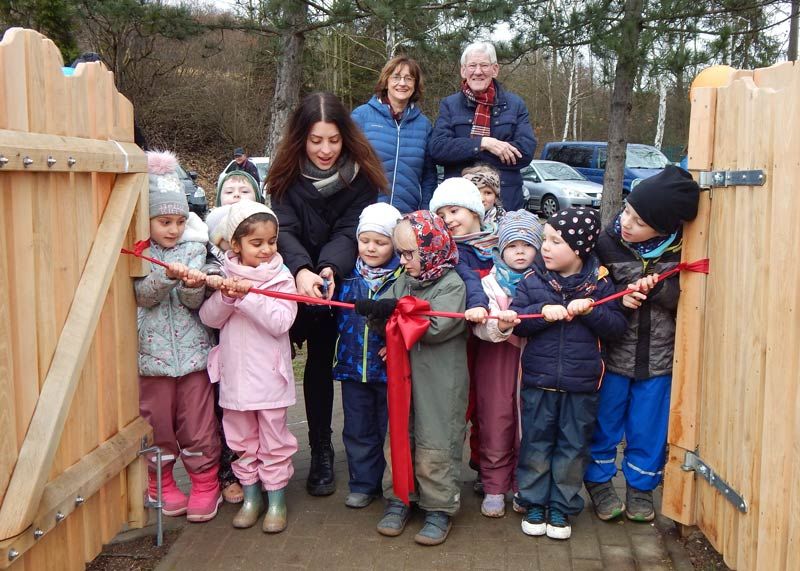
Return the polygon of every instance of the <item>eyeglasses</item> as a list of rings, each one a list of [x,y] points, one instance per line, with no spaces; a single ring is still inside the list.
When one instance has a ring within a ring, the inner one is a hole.
[[[398,84],[404,82],[409,85],[413,85],[415,82],[415,78],[410,75],[400,76],[402,75],[393,75],[389,77],[393,84]]]
[[[418,250],[397,250],[397,253],[400,258],[408,261],[412,261],[414,257],[418,252]]]
[[[487,63],[471,63],[465,66],[470,72],[475,72],[479,67],[481,71],[487,71],[495,64]]]

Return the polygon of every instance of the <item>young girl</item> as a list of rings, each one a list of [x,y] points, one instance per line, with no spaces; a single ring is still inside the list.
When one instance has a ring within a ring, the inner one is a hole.
[[[545,226],[541,255],[535,262],[534,270],[518,286],[511,308],[519,314],[543,314],[544,318],[524,320],[513,329],[516,335],[529,338],[522,355],[522,439],[517,473],[520,503],[528,509],[521,526],[526,535],[545,535],[554,539],[568,539],[571,534],[569,516],[578,514],[584,506],[580,495],[584,473],[589,461],[588,447],[597,412],[598,394],[604,371],[600,341],[621,334],[625,327],[625,319],[618,304],[608,303],[593,307],[591,302],[614,293],[614,288],[593,252],[600,230],[599,218],[594,210],[574,207],[562,211],[549,218]]]
[[[140,413],[153,427],[155,444],[162,449],[162,512],[169,516],[187,514],[188,521],[201,522],[214,518],[221,500],[218,479],[220,446],[213,406],[213,394],[206,369],[210,343],[207,331],[201,324],[196,311],[203,301],[205,288],[200,268],[205,260],[206,250],[203,242],[181,241],[189,211],[182,184],[176,172],[178,159],[170,152],[148,152],[150,228],[150,256],[169,264],[167,269],[154,264],[149,275],[134,282],[139,318],[139,336]],[[188,501],[173,479],[173,467],[179,453],[192,483]],[[152,500],[158,491],[153,456],[148,458],[148,492]]]
[[[261,203],[242,201],[232,206],[225,222],[224,236],[232,248],[225,256],[226,277],[220,288],[201,308],[200,317],[207,326],[220,329],[220,344],[212,350],[209,360],[210,381],[220,383],[220,406],[224,409],[223,418],[224,431],[228,444],[239,456],[231,467],[244,488],[244,504],[232,521],[235,528],[245,528],[254,525],[264,509],[262,486],[268,493],[269,507],[262,526],[262,530],[272,534],[286,529],[287,515],[284,491],[293,473],[291,457],[297,450],[297,441],[287,427],[287,408],[296,402],[288,332],[297,314],[297,303],[248,292],[250,286],[296,294],[293,280],[277,251],[278,225],[273,212]]]
[[[467,371],[464,356],[466,349],[466,323],[461,319],[430,317],[430,326],[419,342],[409,352],[412,382],[410,437],[413,444],[412,453],[418,498],[411,497],[426,512],[424,525],[414,538],[417,543],[424,545],[438,545],[445,541],[452,525],[451,519],[460,507],[460,466],[464,440],[468,385]],[[464,283],[453,269],[458,259],[457,248],[442,219],[427,211],[418,211],[405,215],[395,228],[394,241],[405,271],[377,304],[411,295],[429,302],[432,310],[464,312],[466,293]],[[387,434],[387,465],[383,480],[384,495],[388,500],[383,517],[377,525],[378,532],[387,536],[401,535],[410,515],[410,509],[394,494]]]
[[[342,400],[344,415],[343,439],[347,456],[350,478],[349,485],[350,491],[344,503],[350,508],[364,508],[381,493],[381,481],[385,466],[383,448],[388,420],[385,357],[385,343],[377,333],[369,329],[364,317],[352,311],[340,311],[338,318],[338,331],[337,350],[333,372],[334,380],[341,381]],[[403,270],[395,253],[392,238],[393,231],[402,214],[394,207],[385,203],[377,203],[369,206],[362,212],[356,232],[359,256],[353,271],[342,283],[338,296],[339,300],[352,303],[358,300],[376,298],[389,289]]]
[[[505,215],[505,211],[500,202],[500,173],[493,167],[485,163],[480,163],[462,170],[462,177],[472,182],[479,190],[481,195],[481,199],[485,212],[482,223],[484,227],[496,227],[500,220]]]
[[[518,408],[517,395],[521,340],[510,334],[514,324],[519,323],[514,312],[508,310],[518,284],[533,266],[534,259],[541,245],[542,228],[536,216],[524,210],[509,212],[501,219],[498,232],[499,244],[494,256],[494,267],[481,283],[489,299],[490,313],[499,317],[474,326],[473,331],[477,337],[491,343],[482,343],[475,364],[476,413],[481,430],[479,436],[480,472],[486,494],[481,505],[482,515],[489,517],[502,517],[505,513],[505,493],[516,490],[516,481],[514,477],[519,449]]]
[[[379,191],[385,192],[388,186],[381,162],[341,101],[329,93],[314,93],[305,97],[290,117],[270,168],[267,184],[274,210],[281,226],[280,252],[293,275],[300,294],[321,299],[331,299],[342,279],[352,271],[357,257],[356,232],[359,216],[365,207],[377,201]],[[331,438],[333,395],[332,369],[337,332],[334,314],[328,307],[302,305],[292,332],[292,340],[299,345],[307,341],[307,357],[303,380],[311,453],[311,463],[306,485],[309,494],[317,496],[330,495],[335,491],[334,454]]]

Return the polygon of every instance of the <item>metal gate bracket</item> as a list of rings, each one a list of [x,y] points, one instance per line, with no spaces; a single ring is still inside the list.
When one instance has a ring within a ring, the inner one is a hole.
[[[736,171],[699,171],[699,187],[706,189],[717,187],[742,186],[763,186],[766,180],[766,176],[763,170],[740,170]]]
[[[687,471],[693,471],[698,474],[719,491],[730,502],[742,513],[747,513],[748,507],[744,498],[726,482],[715,473],[713,469],[709,466],[694,452],[690,451],[686,451],[684,462],[680,469]]]

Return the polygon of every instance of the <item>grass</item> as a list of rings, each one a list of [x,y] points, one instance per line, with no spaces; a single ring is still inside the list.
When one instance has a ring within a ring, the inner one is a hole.
[[[294,358],[292,362],[293,370],[294,375],[296,384],[302,384],[303,374],[307,356],[305,343],[302,348],[297,350]]]

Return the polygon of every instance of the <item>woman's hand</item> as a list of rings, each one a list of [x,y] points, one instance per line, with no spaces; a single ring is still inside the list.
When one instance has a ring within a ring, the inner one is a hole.
[[[323,279],[318,275],[309,270],[304,268],[297,273],[295,280],[298,293],[307,297],[322,298],[321,292],[323,283]]]
[[[321,270],[319,275],[323,281],[323,285],[321,289],[322,297],[329,300],[333,298],[335,288],[334,273],[333,268],[327,267]]]

